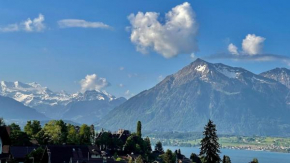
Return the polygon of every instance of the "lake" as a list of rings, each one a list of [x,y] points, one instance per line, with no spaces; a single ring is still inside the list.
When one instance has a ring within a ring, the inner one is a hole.
[[[290,163],[290,154],[288,153],[282,153],[263,151],[257,151],[243,150],[225,149],[221,149],[221,158],[225,155],[229,156],[231,159],[232,163],[248,163],[254,159],[252,158],[257,158],[259,161],[259,163]],[[199,154],[200,149],[197,147],[187,147],[167,146],[163,146],[164,150],[170,149],[171,150],[174,152],[175,150],[180,149],[182,154],[189,158],[191,153],[194,153]]]

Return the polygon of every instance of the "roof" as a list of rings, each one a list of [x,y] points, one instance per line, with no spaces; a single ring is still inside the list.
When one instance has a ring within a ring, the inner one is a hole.
[[[28,155],[30,153],[34,150],[38,148],[37,146],[11,146],[10,149],[11,154],[13,158],[25,158],[27,154]]]

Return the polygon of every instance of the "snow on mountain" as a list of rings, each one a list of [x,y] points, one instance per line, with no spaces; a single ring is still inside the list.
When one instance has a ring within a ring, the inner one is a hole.
[[[64,106],[71,102],[76,101],[83,101],[102,100],[106,100],[111,101],[115,99],[116,99],[116,97],[112,95],[111,95],[105,91],[93,90],[87,91],[83,93],[78,92],[78,93],[73,94],[69,94],[64,91],[58,92],[54,92],[49,89],[46,87],[44,87],[39,84],[34,82],[30,83],[24,83],[17,81],[13,82],[1,81],[0,88],[0,95],[12,98],[19,102],[20,102],[27,106],[34,108],[36,108],[41,105],[41,106],[46,105],[52,106],[57,105],[62,105]]]
[[[275,80],[283,84],[287,87],[290,88],[290,70],[286,68],[277,68],[261,73],[260,75],[265,77],[268,78]]]

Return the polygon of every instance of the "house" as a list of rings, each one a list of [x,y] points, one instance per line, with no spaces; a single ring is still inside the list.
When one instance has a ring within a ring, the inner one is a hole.
[[[10,151],[10,147],[11,143],[10,138],[10,127],[4,126],[0,126],[0,163],[4,163],[9,159]]]
[[[10,149],[10,159],[12,159],[17,162],[24,162],[27,155],[31,153],[31,152],[35,150],[40,146],[11,146]]]
[[[115,163],[116,161],[112,158],[103,156],[102,152],[95,146],[72,145],[71,145],[49,145],[45,147],[45,150],[43,156],[41,160],[41,163]]]

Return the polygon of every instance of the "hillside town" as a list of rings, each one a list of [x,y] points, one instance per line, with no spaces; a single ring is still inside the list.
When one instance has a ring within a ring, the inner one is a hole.
[[[183,155],[181,149],[174,151],[168,150],[164,151],[163,147],[161,142],[157,142],[153,150],[149,137],[142,138],[142,124],[138,120],[136,133],[132,133],[128,130],[120,129],[115,132],[106,131],[102,129],[99,133],[95,133],[94,126],[83,125],[79,127],[64,123],[62,120],[56,121],[51,121],[41,128],[39,121],[28,121],[23,132],[17,124],[5,125],[2,118],[0,125],[0,163],[37,163],[111,163],[117,162],[140,163],[194,163],[205,163],[209,160],[216,160],[213,162],[218,162],[222,161],[226,163],[230,163],[230,157],[224,155],[222,159],[220,157],[220,144],[217,142],[218,138],[216,134],[215,126],[212,121],[209,121],[204,132],[204,137],[201,141],[201,150],[199,154],[192,153],[189,159]],[[255,163],[255,159],[251,162]]]

